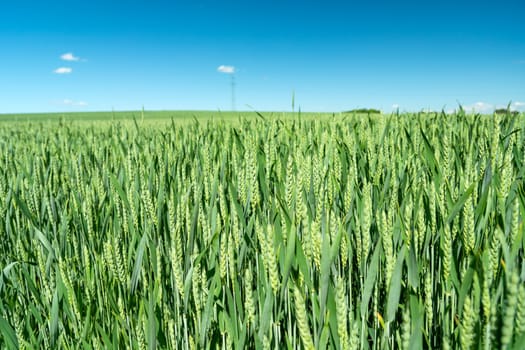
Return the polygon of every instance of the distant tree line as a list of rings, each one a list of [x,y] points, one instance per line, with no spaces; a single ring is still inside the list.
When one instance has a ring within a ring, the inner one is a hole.
[[[381,111],[377,109],[369,108],[358,108],[360,109],[355,109],[344,111],[343,112],[343,113],[348,114],[381,114]],[[504,108],[499,108],[501,109],[497,109],[493,112],[496,114],[504,114],[517,115],[520,113],[517,111],[512,111],[508,109]],[[418,113],[425,115],[428,114],[436,114],[439,112],[431,111],[422,111]]]
[[[512,111],[508,109],[502,108],[498,109],[497,109],[493,112],[496,114],[506,114],[517,115],[520,113],[517,111]]]
[[[364,108],[360,108],[358,109],[354,109],[342,112],[345,113],[347,113],[352,114],[350,113],[361,114],[381,114],[381,111],[376,109]]]

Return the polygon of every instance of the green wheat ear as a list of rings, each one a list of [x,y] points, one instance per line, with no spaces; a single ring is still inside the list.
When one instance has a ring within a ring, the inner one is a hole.
[[[300,335],[304,348],[310,350],[314,349],[312,337],[310,331],[310,327],[308,323],[308,319],[305,306],[305,302],[301,292],[297,286],[294,286],[294,301],[296,313],[297,327],[298,325]]]
[[[512,271],[507,281],[506,290],[506,294],[505,298],[506,300],[503,318],[501,333],[501,346],[504,348],[511,343],[514,331],[514,320],[516,312],[516,308],[518,301],[518,287],[520,280],[519,275],[517,271]]]
[[[410,348],[411,330],[411,321],[410,312],[408,307],[405,307],[405,310],[403,311],[403,315],[401,327],[401,341],[402,349],[408,349]]]
[[[244,303],[246,314],[246,318],[249,323],[253,324],[255,320],[255,303],[253,295],[252,287],[253,281],[253,275],[250,267],[245,270],[245,299]]]
[[[460,329],[460,344],[462,349],[470,349],[474,343],[475,339],[475,328],[476,316],[474,308],[472,304],[471,296],[467,295],[464,302],[462,315],[462,319]]]
[[[524,335],[525,333],[525,287],[522,283],[519,287],[518,300],[518,305],[516,313],[516,337],[518,338]]]
[[[347,325],[347,319],[348,313],[347,309],[346,292],[346,282],[340,275],[337,280],[336,291],[337,322],[338,327],[337,328],[341,346],[341,348],[345,350],[349,348],[349,337]]]

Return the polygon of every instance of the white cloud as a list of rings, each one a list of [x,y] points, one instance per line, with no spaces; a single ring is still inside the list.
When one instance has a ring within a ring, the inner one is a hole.
[[[87,106],[88,104],[86,102],[82,101],[75,101],[68,99],[64,99],[62,102],[63,105],[74,106]]]
[[[511,106],[515,109],[521,111],[525,111],[525,102],[515,101],[517,102],[513,102]]]
[[[484,102],[477,102],[472,105],[464,106],[463,105],[463,109],[467,112],[472,113],[485,113],[492,112],[494,108],[495,107],[491,104]]]
[[[52,71],[56,74],[69,74],[73,72],[72,68],[66,67],[60,67]]]
[[[224,65],[220,65],[217,69],[217,71],[222,73],[231,74],[235,73],[235,67],[233,66]]]
[[[398,109],[399,109],[400,105],[399,107],[399,104],[393,104],[391,108],[395,110]]]
[[[80,59],[80,58],[76,56],[75,57],[73,53],[69,52],[70,53],[66,53],[60,56],[61,59],[65,61],[79,61]]]

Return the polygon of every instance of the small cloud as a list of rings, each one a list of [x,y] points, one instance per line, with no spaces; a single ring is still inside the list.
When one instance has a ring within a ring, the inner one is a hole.
[[[220,65],[217,69],[217,71],[222,73],[231,74],[235,73],[235,68],[234,66]]]
[[[489,104],[484,102],[476,102],[474,105],[475,108],[484,109],[490,108],[493,106]]]
[[[512,106],[513,109],[520,111],[525,111],[525,102],[515,101],[517,102],[513,102],[511,106]]]
[[[87,106],[88,104],[86,102],[82,101],[75,101],[68,99],[64,99],[62,102],[63,105],[72,106]]]
[[[400,105],[399,107],[399,104],[393,104],[391,108],[395,110],[399,109]]]
[[[66,53],[60,56],[61,59],[65,61],[79,61],[80,59],[80,58],[76,56],[75,57],[73,53],[69,52],[70,53]]]
[[[72,68],[66,67],[60,67],[52,71],[56,74],[68,74],[72,73]]]
[[[494,108],[494,106],[488,103],[484,102],[477,102],[472,105],[468,106],[464,106],[463,108],[466,112],[473,113],[477,112],[479,113],[483,113],[492,112]]]

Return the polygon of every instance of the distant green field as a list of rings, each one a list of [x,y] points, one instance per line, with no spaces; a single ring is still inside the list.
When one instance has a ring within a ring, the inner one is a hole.
[[[171,121],[172,119],[177,122],[198,120],[199,121],[217,120],[234,121],[241,119],[247,119],[266,118],[270,119],[283,118],[287,119],[293,116],[301,116],[307,119],[320,117],[327,118],[334,115],[331,113],[314,113],[268,112],[240,111],[239,112],[207,111],[122,111],[114,112],[110,111],[94,112],[45,113],[15,114],[0,114],[0,122],[9,122],[13,121],[24,122],[49,122],[72,121],[86,121],[90,122],[95,121],[130,120],[136,119],[138,121]],[[341,115],[340,113],[335,115]]]

